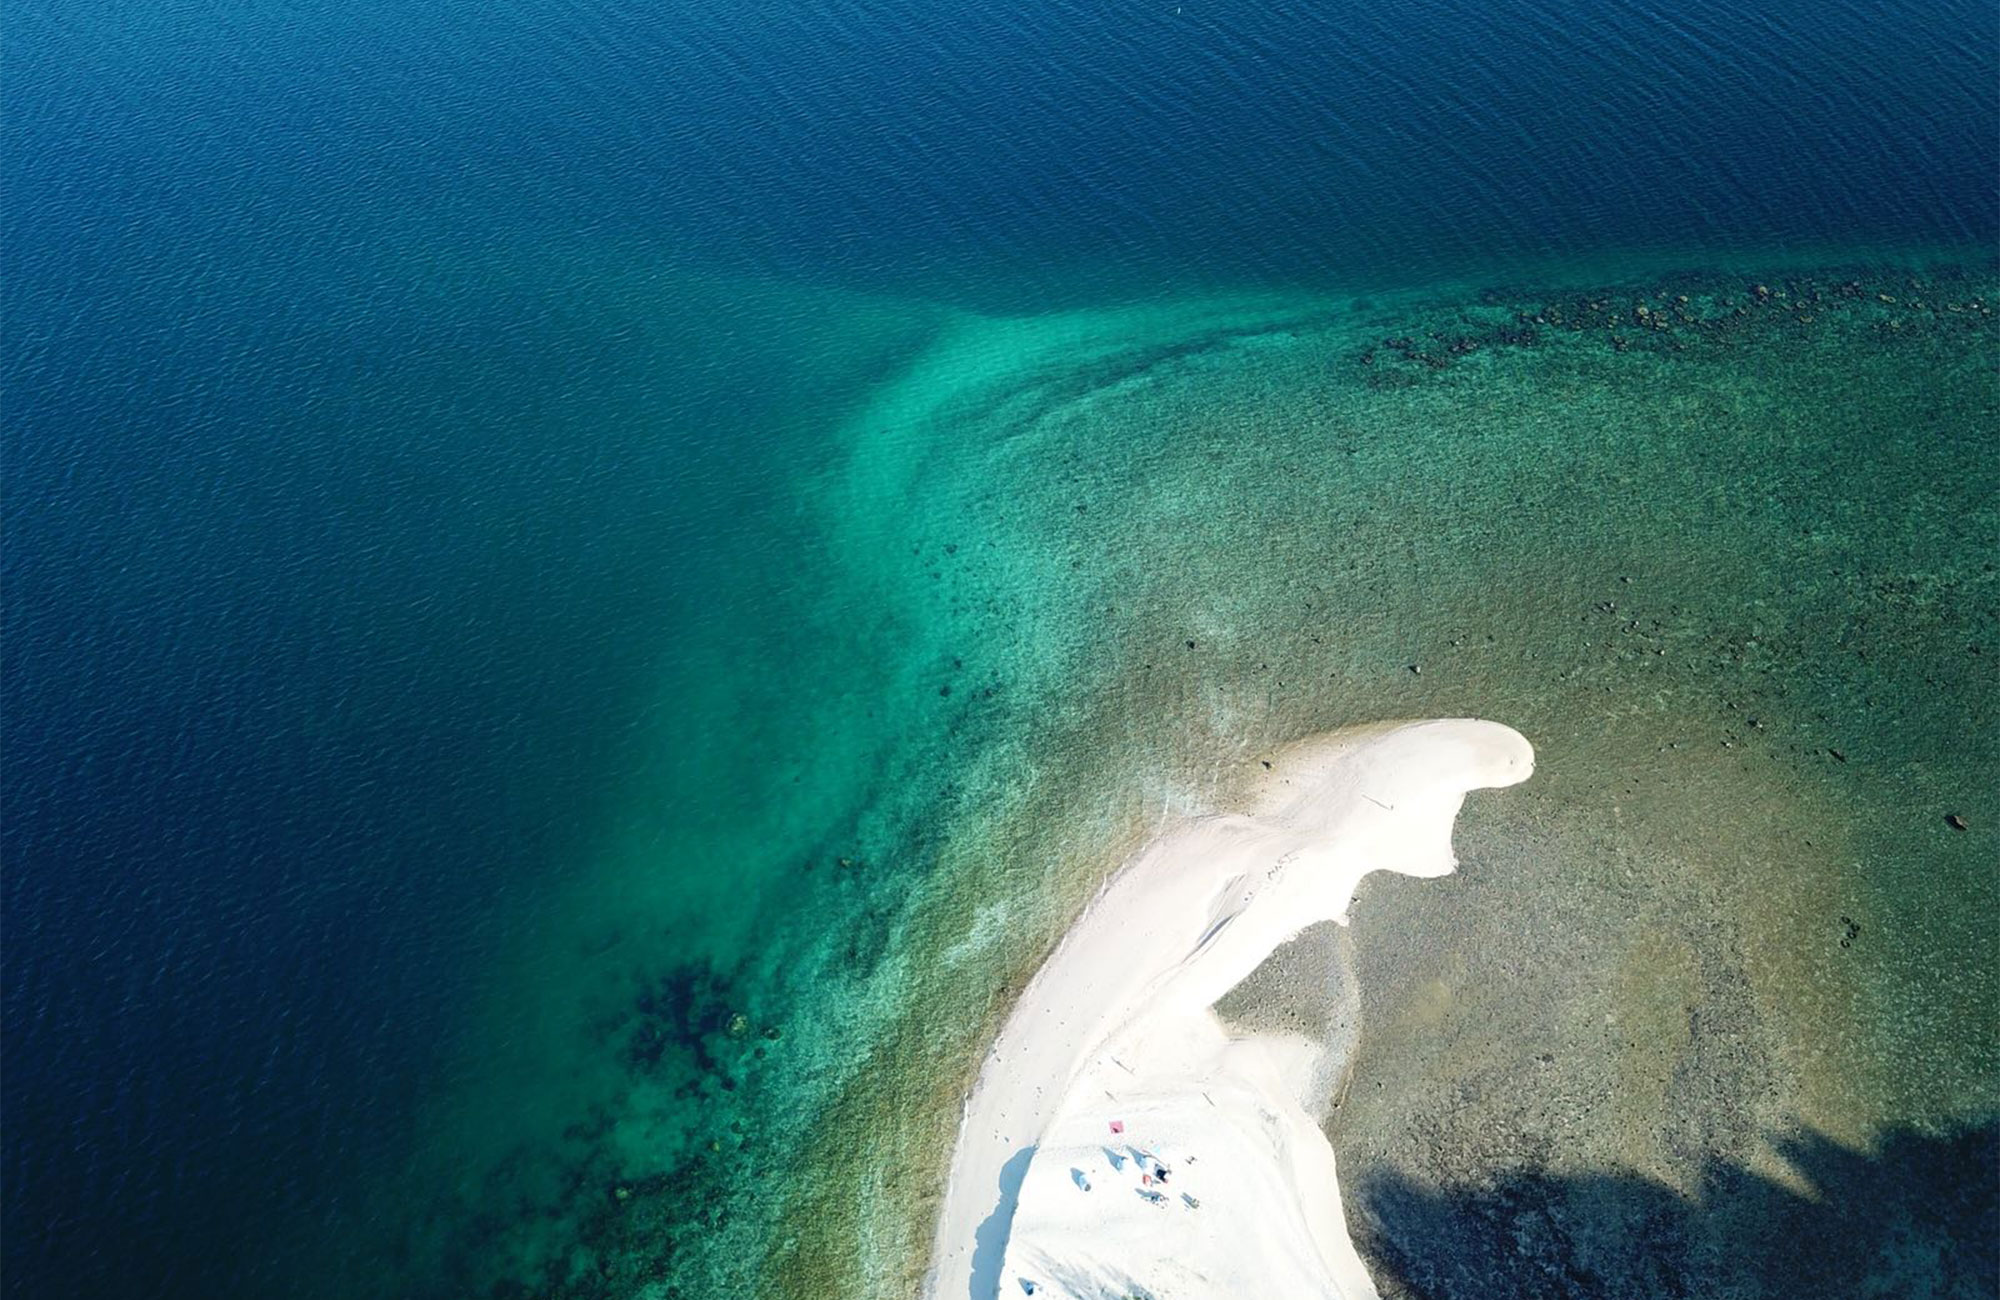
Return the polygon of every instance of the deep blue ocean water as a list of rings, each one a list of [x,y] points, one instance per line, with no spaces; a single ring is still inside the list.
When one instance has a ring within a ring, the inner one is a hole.
[[[396,1157],[417,1099],[501,944],[603,836],[605,793],[641,760],[631,707],[761,569],[741,543],[770,491],[903,342],[816,356],[822,323],[790,297],[726,294],[717,282],[784,283],[1016,311],[1262,286],[1399,287],[1571,261],[1991,241],[2000,233],[1996,11],[1990,3],[1429,3],[1386,5],[808,3],[796,6],[302,3],[18,4],[3,19],[4,638],[5,1286],[9,1295],[280,1295],[284,1227],[325,1214],[324,1191]]]

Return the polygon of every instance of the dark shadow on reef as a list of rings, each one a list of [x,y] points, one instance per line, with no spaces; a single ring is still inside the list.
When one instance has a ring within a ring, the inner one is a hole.
[[[1852,1152],[1817,1134],[1779,1141],[1776,1148],[1816,1196],[1734,1167],[1710,1167],[1695,1198],[1641,1177],[1614,1174],[1556,1175],[1532,1168],[1513,1169],[1475,1183],[1428,1188],[1394,1172],[1368,1178],[1350,1192],[1349,1216],[1355,1239],[1388,1300],[1491,1300],[1496,1297],[1605,1298],[1901,1297],[1952,1300],[2000,1295],[2000,1120],[1943,1137],[1901,1130],[1883,1138],[1874,1154]]]

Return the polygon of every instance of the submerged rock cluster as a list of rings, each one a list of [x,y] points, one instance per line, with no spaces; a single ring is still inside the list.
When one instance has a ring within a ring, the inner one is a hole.
[[[1705,346],[1721,346],[1777,331],[1804,340],[1818,326],[1851,329],[1856,319],[1886,336],[1947,332],[1970,337],[1991,336],[1995,321],[1990,276],[1970,268],[1943,265],[1915,274],[1868,268],[1840,268],[1756,279],[1716,272],[1685,271],[1643,283],[1598,286],[1547,297],[1524,288],[1484,290],[1478,302],[1387,334],[1352,355],[1376,386],[1404,386],[1479,355],[1548,344],[1568,337],[1587,340],[1618,353],[1646,352],[1669,356]]]

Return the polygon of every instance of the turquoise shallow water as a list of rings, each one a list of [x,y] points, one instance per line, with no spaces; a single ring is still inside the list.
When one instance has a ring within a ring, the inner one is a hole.
[[[1406,1174],[1438,1149],[1465,1153],[1452,1172],[1608,1170],[1691,1190],[1711,1167],[1784,1177],[1772,1143],[1802,1133],[1863,1150],[1891,1130],[1953,1131],[1993,1113],[1995,991],[1981,941],[1996,910],[1980,836],[1942,820],[1991,785],[1994,487],[1990,471],[1992,267],[1927,256],[1904,263],[1766,272],[1674,272],[1613,286],[1437,292],[1371,301],[1270,297],[1002,320],[942,316],[912,361],[858,400],[834,454],[774,498],[761,562],[783,573],[719,662],[687,657],[647,707],[661,734],[608,841],[521,939],[458,1078],[426,1107],[431,1140],[372,1227],[387,1223],[420,1269],[487,1287],[512,1277],[563,1290],[652,1285],[780,1294],[846,1278],[857,1295],[911,1286],[957,1104],[985,1030],[1102,873],[1170,813],[1209,807],[1260,754],[1295,735],[1384,716],[1504,716],[1539,744],[1538,782],[1467,815],[1469,902],[1364,894],[1356,940],[1367,1011],[1355,1081],[1434,1101],[1477,1079],[1496,1095],[1572,1097],[1524,1112],[1452,1102],[1468,1132],[1428,1129],[1351,1092],[1331,1131],[1356,1171]],[[1510,1075],[1562,1050],[1560,1082]],[[1599,1041],[1616,1023],[1643,1025],[1629,1044]]]
[[[1549,757],[1548,782],[1466,831],[1506,869],[1431,901],[1377,899],[1380,932],[1433,943],[1358,946],[1373,1034],[1357,1068],[1504,1091],[1491,1025],[1544,1034],[1546,1055],[1616,1067],[1624,1096],[1704,1118],[1673,1129],[1628,1106],[1542,1157],[1564,1171],[1628,1165],[1679,1194],[1709,1161],[1773,1170],[1750,1136],[1793,1123],[1857,1148],[1885,1123],[1943,1128],[1991,1110],[1993,989],[1971,941],[1990,925],[1990,679],[1995,55],[1986,14],[1947,0],[1892,7],[1442,5],[1382,12],[1040,4],[974,12],[831,4],[787,13],[511,2],[478,10],[383,4],[242,9],[15,6],[1,143],[4,436],[4,1210],[8,1294],[901,1294],[915,1271],[944,1141],[981,1034],[1098,877],[1168,815],[1205,806],[1263,746],[1346,721],[1477,711],[1524,728]],[[1502,1167],[1505,1144],[1463,1169],[1427,1169],[1385,1139],[1427,1116],[1359,1109],[1334,1132],[1358,1166],[1450,1184]],[[1566,981],[1509,985],[1505,879],[1549,899]],[[1588,1040],[1570,1006],[1645,1022],[1658,1054]],[[1457,964],[1546,1016],[1463,1015]],[[1665,882],[1627,896],[1575,886],[1612,872]],[[1553,1123],[1465,1108],[1502,1135]],[[1696,1022],[1756,1045],[1732,1058]],[[1797,1043],[1801,1022],[1856,1027]]]

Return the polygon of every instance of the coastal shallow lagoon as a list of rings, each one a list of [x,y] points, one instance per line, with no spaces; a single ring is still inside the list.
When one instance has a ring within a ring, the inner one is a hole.
[[[1382,12],[808,9],[774,15],[508,4],[477,13],[380,5],[212,13],[16,8],[6,131],[6,434],[5,1199],[8,1294],[734,1296],[907,1295],[917,1283],[964,1090],[1011,999],[1108,872],[1175,817],[1219,806],[1286,741],[1351,723],[1473,714],[1518,728],[1539,754],[1533,782],[1467,804],[1456,878],[1365,885],[1350,930],[1307,935],[1239,1015],[1290,1015],[1350,1052],[1327,1112],[1356,1238],[1390,1293],[1460,1294],[1525,1261],[1524,1292],[1700,1275],[1781,1229],[1901,1291],[1990,1283],[1995,1052],[1996,640],[1994,57],[1984,13],[1928,0],[1895,14],[1510,5]],[[1861,1185],[1892,1207],[1893,1242],[1799,1207]],[[1783,1274],[1730,1280],[1744,1295],[1798,1291]]]

